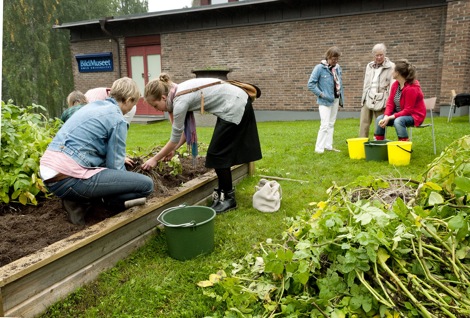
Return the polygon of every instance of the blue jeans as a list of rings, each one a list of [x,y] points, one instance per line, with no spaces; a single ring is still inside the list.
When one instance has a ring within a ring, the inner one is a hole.
[[[408,134],[407,127],[414,126],[414,119],[410,116],[402,116],[389,121],[387,125],[388,126],[394,126],[397,134],[398,138],[408,138]],[[379,122],[383,119],[384,115],[377,116],[374,135],[377,136],[385,136],[385,128],[383,128],[379,126]]]
[[[49,191],[61,198],[82,203],[87,203],[93,201],[102,201],[110,209],[121,211],[125,209],[124,204],[125,201],[148,196],[154,191],[154,184],[152,179],[142,174],[128,171],[110,169],[106,169],[87,179],[68,178],[55,182],[45,184]]]

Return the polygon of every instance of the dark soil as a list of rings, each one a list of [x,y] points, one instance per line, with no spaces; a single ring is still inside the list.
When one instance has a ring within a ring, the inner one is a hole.
[[[94,208],[93,213],[88,213],[85,226],[74,225],[68,222],[60,200],[56,196],[49,198],[38,198],[38,206],[16,204],[0,205],[0,267],[37,251],[69,236],[103,220],[113,214],[101,207]],[[181,184],[198,177],[209,170],[204,166],[205,158],[199,157],[194,167],[191,158],[180,158],[184,173],[175,176],[171,175],[170,170],[167,166],[161,171],[154,169],[151,173],[143,172],[151,177],[155,184],[155,192],[148,198],[171,196]],[[132,171],[141,172],[139,162]]]

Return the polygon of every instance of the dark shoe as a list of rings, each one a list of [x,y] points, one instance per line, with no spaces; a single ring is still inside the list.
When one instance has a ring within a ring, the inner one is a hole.
[[[62,205],[66,212],[68,219],[72,224],[79,225],[85,225],[85,216],[90,206],[89,204],[84,204],[69,200],[63,199],[62,200]]]
[[[219,203],[219,199],[221,195],[221,191],[217,188],[215,188],[213,193],[212,195],[212,199],[213,201],[210,207],[212,208],[216,208],[214,207]]]
[[[220,196],[218,203],[213,208],[217,214],[225,213],[226,212],[236,208],[237,204],[235,198],[235,193],[234,189],[230,190],[231,191],[226,192],[222,190]]]
[[[131,200],[126,201],[125,200],[124,205],[126,209],[136,206],[140,205],[144,205],[146,202],[146,197],[141,197],[143,198],[138,198]]]

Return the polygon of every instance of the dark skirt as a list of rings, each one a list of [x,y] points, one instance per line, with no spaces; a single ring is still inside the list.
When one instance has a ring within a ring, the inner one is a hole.
[[[237,125],[219,118],[217,120],[214,131],[207,153],[205,166],[208,168],[220,169],[225,168],[229,168],[235,165],[252,162],[261,159],[262,155],[258,133],[256,120],[251,100],[249,98],[241,122]]]

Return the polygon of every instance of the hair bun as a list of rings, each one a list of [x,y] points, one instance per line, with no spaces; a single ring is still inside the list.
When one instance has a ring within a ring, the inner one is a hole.
[[[168,74],[166,73],[161,73],[159,77],[159,80],[165,82],[169,82],[170,80],[170,78]]]

